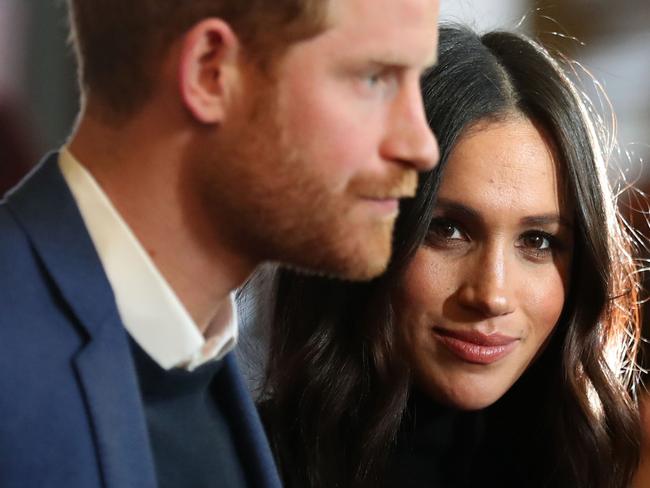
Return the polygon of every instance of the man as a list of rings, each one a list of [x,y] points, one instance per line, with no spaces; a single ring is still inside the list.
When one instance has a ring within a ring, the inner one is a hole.
[[[182,1],[70,0],[73,40],[78,57],[83,107],[69,144],[45,160],[0,206],[0,392],[0,487],[129,487],[280,486],[262,429],[231,354],[238,331],[231,293],[262,261],[276,261],[353,280],[369,279],[381,273],[387,264],[398,199],[414,194],[417,172],[434,166],[438,149],[425,121],[419,91],[419,74],[436,56],[438,2],[433,0],[210,0]]]

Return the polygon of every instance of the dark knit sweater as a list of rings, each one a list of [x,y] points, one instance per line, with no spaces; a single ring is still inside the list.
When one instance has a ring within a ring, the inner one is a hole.
[[[164,370],[156,363],[138,346],[132,341],[132,349],[139,380],[158,482],[160,488],[214,488],[219,487],[242,488],[247,486],[244,471],[228,421],[220,402],[219,379],[222,362],[214,361],[203,365],[192,372],[179,369]]]
[[[441,406],[418,391],[414,391],[386,472],[387,488],[559,488],[567,485],[552,481],[553,470],[550,462],[545,462],[546,448],[542,440],[550,437],[550,431],[532,416],[529,423],[521,424],[521,413],[513,409],[507,398],[503,399],[493,406],[477,412],[465,412]]]
[[[473,463],[484,428],[481,415],[473,412],[464,412],[444,407],[431,401],[424,395],[418,392],[413,392],[386,474],[388,488],[473,488]]]

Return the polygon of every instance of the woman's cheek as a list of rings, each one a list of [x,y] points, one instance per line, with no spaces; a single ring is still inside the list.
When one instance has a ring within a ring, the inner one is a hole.
[[[543,339],[551,333],[559,319],[564,305],[566,293],[564,281],[558,273],[553,273],[545,279],[538,278],[532,282],[534,285],[526,288],[526,295],[520,301],[527,310],[526,316],[533,318],[535,326],[535,335]]]

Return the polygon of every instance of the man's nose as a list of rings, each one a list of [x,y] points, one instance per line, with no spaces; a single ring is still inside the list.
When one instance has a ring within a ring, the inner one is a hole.
[[[389,130],[384,145],[385,157],[420,171],[425,171],[433,168],[439,161],[439,147],[435,136],[427,122],[419,82],[405,88],[399,95],[389,121]]]

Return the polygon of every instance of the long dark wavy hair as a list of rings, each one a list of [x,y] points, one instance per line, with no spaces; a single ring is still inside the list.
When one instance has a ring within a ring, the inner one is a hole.
[[[497,31],[480,36],[463,27],[449,26],[441,28],[439,63],[423,75],[422,88],[428,122],[440,140],[441,160],[437,168],[421,176],[417,197],[403,203],[396,226],[393,256],[386,275],[367,283],[353,283],[282,270],[278,276],[266,383],[263,390],[262,412],[284,481],[291,488],[381,487],[382,471],[404,417],[411,384],[409,368],[398,349],[390,293],[428,232],[438,184],[451,151],[465,130],[478,122],[522,114],[542,125],[554,140],[565,175],[566,189],[575,200],[575,247],[569,293],[552,339],[540,358],[492,409],[494,421],[509,418],[498,430],[503,439],[521,443],[524,460],[527,446],[536,445],[526,464],[529,486],[608,488],[626,487],[638,463],[640,439],[638,417],[633,396],[634,360],[639,335],[637,294],[638,284],[628,241],[605,172],[610,155],[604,130],[585,97],[568,76],[570,66],[525,36]]]

